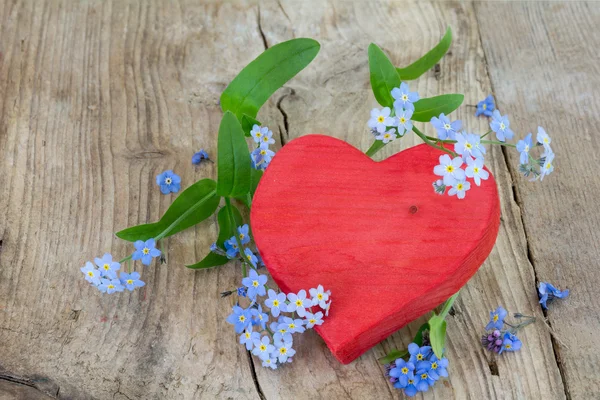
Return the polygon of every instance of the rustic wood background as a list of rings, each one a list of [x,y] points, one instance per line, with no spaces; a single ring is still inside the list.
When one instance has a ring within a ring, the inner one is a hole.
[[[420,321],[397,333],[348,366],[339,365],[315,333],[303,334],[294,363],[278,371],[265,370],[245,352],[226,319],[230,302],[217,294],[237,285],[239,265],[195,272],[182,267],[203,257],[217,233],[214,219],[168,240],[168,263],[144,269],[145,290],[102,296],[85,282],[78,268],[85,262],[108,251],[120,256],[130,251],[129,245],[115,238],[113,231],[158,218],[173,200],[157,191],[153,177],[170,167],[181,175],[185,185],[217,172],[211,164],[193,167],[189,157],[200,147],[214,155],[220,118],[219,95],[236,73],[268,46],[295,37],[313,37],[322,43],[321,53],[309,67],[274,95],[258,117],[276,131],[279,145],[306,133],[319,132],[342,138],[365,150],[373,140],[364,126],[375,101],[370,91],[367,58],[367,44],[377,42],[399,66],[408,64],[436,44],[449,24],[456,39],[437,72],[432,70],[411,85],[423,96],[465,92],[465,104],[456,114],[472,131],[486,131],[486,119],[474,117],[472,105],[492,93],[520,137],[542,124],[551,135],[557,156],[555,173],[542,183],[531,184],[517,174],[518,153],[494,148],[488,161],[498,180],[502,205],[502,224],[496,247],[483,267],[465,287],[448,324],[450,377],[421,398],[455,399],[587,399],[600,397],[600,307],[598,262],[600,181],[597,176],[600,75],[600,2],[518,2],[282,1],[47,1],[4,1],[0,2],[0,310],[0,399],[74,398],[127,399],[257,398],[268,399],[387,399],[401,396],[386,380],[377,359],[393,348],[407,346]],[[509,310],[538,316],[540,321],[522,332],[523,350],[497,358],[477,345],[490,310],[500,304]],[[549,281],[572,290],[572,296],[543,314],[537,302],[536,282]],[[381,158],[419,141],[409,137],[382,150]]]

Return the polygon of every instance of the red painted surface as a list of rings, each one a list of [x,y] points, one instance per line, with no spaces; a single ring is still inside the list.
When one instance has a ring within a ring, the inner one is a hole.
[[[500,208],[495,180],[492,176],[479,187],[473,184],[464,200],[433,193],[432,182],[437,179],[432,170],[442,152],[423,144],[401,152],[381,162],[375,162],[354,147],[338,139],[321,135],[308,135],[291,141],[277,153],[261,180],[253,201],[251,219],[254,238],[269,271],[281,290],[287,293],[322,285],[332,291],[332,304],[329,316],[317,330],[338,360],[343,363],[349,363],[373,346],[408,323],[436,307],[462,287],[486,259],[494,245],[499,228]]]

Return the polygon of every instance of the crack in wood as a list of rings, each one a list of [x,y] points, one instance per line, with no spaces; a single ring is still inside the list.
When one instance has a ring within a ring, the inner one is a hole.
[[[259,397],[262,400],[266,400],[266,398],[262,390],[259,382],[257,376],[254,361],[252,357],[252,355],[250,351],[246,351],[253,381]]]

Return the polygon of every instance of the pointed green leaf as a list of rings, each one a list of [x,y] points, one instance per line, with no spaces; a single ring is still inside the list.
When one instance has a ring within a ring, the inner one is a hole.
[[[236,228],[243,224],[243,219],[238,209],[232,205],[225,206],[220,209],[217,216],[217,220],[219,228],[219,233],[216,242],[221,249],[225,249],[224,242],[236,234]],[[209,268],[226,264],[230,260],[226,257],[212,252],[210,252],[204,259],[193,265],[187,265],[188,268],[195,269],[202,269]],[[229,217],[229,209],[231,212],[235,221],[235,226],[232,226]]]
[[[386,145],[380,140],[375,140],[373,144],[371,146],[366,152],[365,154],[370,157],[371,157],[375,154]]]
[[[392,363],[399,358],[402,358],[409,354],[408,350],[393,350],[385,356],[379,359],[380,364],[390,364]]]
[[[400,76],[389,59],[377,45],[373,43],[371,43],[368,48],[368,52],[370,75],[370,82],[375,97],[378,103],[384,107],[393,107],[393,99],[391,95],[391,90],[396,87],[400,87],[401,81]]]
[[[464,95],[460,94],[447,94],[428,98],[423,98],[414,103],[415,110],[412,116],[412,121],[426,122],[430,122],[431,118],[435,116],[436,117],[443,113],[447,115],[457,109],[462,103],[464,99]]]
[[[449,49],[452,41],[452,32],[449,26],[444,36],[438,44],[421,58],[408,66],[403,68],[396,68],[402,80],[412,80],[416,79],[433,67],[439,62]]]
[[[228,111],[224,114],[219,128],[218,139],[217,170],[217,194],[224,197],[233,197],[242,196],[249,192],[251,183],[251,162],[249,150],[240,123],[232,112]]]
[[[163,216],[158,222],[140,225],[128,228],[116,233],[119,238],[132,242],[139,240],[146,240],[152,238],[159,239],[170,236],[194,225],[204,220],[214,213],[220,201],[220,197],[216,195],[216,183],[210,179],[203,179],[190,186],[179,195],[167,210]]]
[[[432,349],[438,358],[442,358],[444,350],[446,337],[446,322],[444,318],[438,315],[434,315],[428,320],[429,326],[429,337],[431,344]]]
[[[430,329],[428,321],[420,327],[415,336],[413,342],[420,346],[422,346],[423,342],[423,332]]]
[[[221,95],[221,106],[224,111],[232,111],[240,121],[245,113],[249,117],[255,118],[259,110],[272,94],[303,69],[315,58],[320,48],[319,43],[313,39],[299,38],[280,43],[266,50],[242,70],[233,80]]]

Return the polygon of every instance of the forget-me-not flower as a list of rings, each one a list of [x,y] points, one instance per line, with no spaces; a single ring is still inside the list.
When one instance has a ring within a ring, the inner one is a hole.
[[[528,135],[523,139],[518,141],[516,146],[516,150],[520,153],[520,164],[527,164],[529,159],[529,153],[531,149],[533,146],[532,137],[532,133],[528,133]]]
[[[545,154],[545,159],[540,171],[540,181],[541,179],[542,181],[545,176],[550,174],[554,169],[553,163],[554,157],[554,155],[551,151]]]
[[[511,332],[506,332],[504,335],[503,339],[503,343],[499,353],[500,354],[504,351],[517,351],[522,347],[522,343],[518,338],[516,335],[509,333]]]
[[[132,260],[136,260],[140,259],[143,265],[150,265],[153,258],[157,257],[161,255],[161,251],[156,248],[156,241],[152,238],[145,241],[139,240],[134,243],[135,250],[132,255]]]
[[[250,311],[239,306],[235,305],[232,309],[232,313],[227,317],[226,321],[234,326],[235,332],[239,334],[243,332],[247,328],[251,325],[251,318]]]
[[[551,139],[544,129],[540,126],[538,126],[538,130],[536,138],[538,143],[542,144],[546,150],[546,151],[550,150]]]
[[[510,122],[507,116],[502,116],[498,110],[494,110],[492,118],[490,125],[491,130],[496,133],[498,140],[503,142],[507,140],[512,140],[514,133],[510,128]]]
[[[287,311],[290,312],[296,312],[300,317],[304,317],[306,314],[306,308],[311,307],[312,303],[311,300],[306,298],[306,291],[303,289],[298,292],[297,294],[293,293],[289,293],[288,296],[289,303]]]
[[[413,110],[409,109],[410,110],[400,110],[397,114],[396,118],[398,129],[398,134],[401,136],[413,129],[413,124],[411,120],[413,114]]]
[[[97,265],[102,276],[109,279],[113,279],[117,278],[117,272],[120,268],[120,263],[113,261],[111,253],[105,253],[102,258],[95,258],[94,260],[96,265]]]
[[[473,178],[476,185],[480,186],[482,179],[487,180],[489,176],[489,171],[485,170],[483,165],[484,163],[483,159],[479,158],[474,159],[469,157],[467,160],[467,167],[465,171],[465,175],[470,178]]]
[[[275,344],[276,348],[274,352],[273,351],[273,355],[277,354],[278,361],[281,363],[285,362],[296,353],[294,349],[292,347],[292,342],[284,342],[280,341],[276,343]]]
[[[477,108],[475,114],[475,116],[484,115],[489,117],[492,116],[492,112],[495,110],[495,106],[493,97],[494,96],[490,95],[481,101],[477,104]]]
[[[306,328],[311,329],[309,328],[313,328],[316,325],[322,325],[324,321],[323,320],[323,313],[319,311],[320,312],[313,313],[315,314],[308,312],[306,313],[304,323],[306,324]]]
[[[507,311],[503,307],[499,306],[496,310],[490,312],[490,322],[486,325],[485,329],[486,331],[494,329],[502,330],[505,319],[507,315]]]
[[[264,330],[269,319],[267,314],[263,312],[262,307],[259,303],[256,308],[252,308],[251,310],[252,320],[252,325],[259,325],[262,330]]]
[[[238,236],[242,245],[248,244],[250,240],[249,229],[249,228],[248,224],[243,224],[245,225],[237,227],[238,232]]]
[[[457,181],[452,184],[450,189],[447,193],[451,196],[457,195],[458,199],[464,199],[467,191],[470,189],[470,182],[469,182],[465,180],[459,180],[461,181]]]
[[[98,288],[101,292],[111,294],[115,292],[122,292],[124,289],[124,287],[119,280],[120,279],[107,279],[103,278],[98,286]]]
[[[120,281],[129,291],[133,291],[137,287],[141,287],[145,286],[145,282],[140,280],[140,274],[137,272],[132,272],[131,274],[124,272],[120,272]]]
[[[283,322],[283,318],[280,318],[278,322],[274,322],[269,326],[274,333],[274,341],[293,342],[292,334],[288,330],[288,325]]]
[[[304,324],[302,319],[295,319],[288,317],[284,317],[283,322],[287,327],[288,332],[293,333],[301,333],[305,331]]]
[[[87,261],[84,267],[81,267],[80,270],[84,273],[85,277],[86,280],[96,286],[100,284],[101,274],[99,270],[95,268],[93,264],[91,262]]]
[[[418,370],[414,372],[415,385],[416,387],[419,392],[423,392],[427,391],[430,385],[430,381],[431,379],[429,376],[428,371],[424,370]]]
[[[166,194],[179,192],[180,188],[181,178],[171,170],[168,170],[156,176],[156,181],[157,185],[159,185],[161,193]]]
[[[414,365],[419,362],[427,359],[432,351],[430,346],[423,346],[421,347],[415,343],[411,343],[408,347],[408,352],[409,350],[410,357],[409,361]]]
[[[416,382],[414,374],[411,372],[412,376],[408,378],[408,381],[406,387],[404,387],[404,392],[407,396],[412,397],[416,395],[418,391],[416,386]]]
[[[268,297],[264,302],[266,306],[270,309],[271,313],[274,317],[278,317],[281,310],[286,310],[287,306],[285,303],[286,299],[286,295],[283,293],[277,293],[272,289],[268,289]]]
[[[244,344],[246,348],[248,351],[252,350],[253,346],[255,340],[260,340],[260,334],[257,332],[253,332],[250,328],[250,330],[246,329],[240,336],[239,344]]]
[[[203,149],[201,149],[201,150],[195,153],[192,157],[192,163],[193,165],[197,165],[201,163],[204,160],[209,160],[209,156],[207,152]]]
[[[268,143],[261,143],[259,147],[254,150],[251,154],[257,169],[264,169],[267,167],[275,153],[268,148]]]
[[[456,157],[452,160],[448,154],[444,154],[439,157],[440,164],[434,167],[434,174],[443,177],[443,184],[447,186],[454,184],[460,180],[465,180],[465,171],[460,168],[463,163],[462,157]]]
[[[413,377],[413,372],[415,368],[414,364],[412,362],[408,362],[401,358],[400,358],[395,361],[394,367],[389,370],[389,375],[397,379],[397,384],[393,385],[398,388],[405,388],[408,384],[409,378]]]
[[[274,370],[277,368],[277,362],[276,358],[268,358],[264,360],[263,359],[262,366],[265,367],[269,367]]]
[[[538,292],[540,299],[539,303],[541,304],[544,309],[547,309],[547,301],[552,300],[555,298],[559,298],[562,299],[568,297],[569,293],[568,289],[562,291],[558,289],[551,284],[546,282],[541,282],[538,288]]]
[[[436,117],[432,117],[430,123],[436,128],[439,139],[444,140],[455,140],[455,136],[458,131],[462,126],[462,122],[459,120],[452,122],[451,123],[450,119],[443,113]]]
[[[263,136],[267,136],[270,131],[269,131],[268,127],[262,127],[258,125],[254,124],[250,132],[250,134],[256,143],[261,143],[262,141]],[[271,136],[272,136],[272,132],[271,131]]]
[[[408,83],[402,82],[399,88],[393,88],[391,92],[392,97],[395,99],[393,105],[398,115],[401,110],[414,110],[414,104],[412,104],[420,99],[418,92],[410,92]]]
[[[392,117],[390,117],[391,111],[390,107],[385,107],[380,110],[376,108],[371,110],[371,117],[368,121],[368,126],[373,130],[379,133],[384,133],[388,126],[395,126],[395,119]]]
[[[482,146],[480,142],[480,137],[481,136],[464,132],[456,134],[456,142],[454,146],[454,149],[456,153],[463,156],[463,160],[467,161],[466,160],[467,156],[470,156],[474,158],[483,158],[483,154],[486,152],[485,147]]]
[[[251,269],[248,276],[242,279],[242,284],[248,288],[247,296],[253,301],[257,295],[262,296],[266,295],[265,285],[267,281],[267,275],[260,275],[253,269]]]
[[[255,268],[257,267],[257,264],[258,260],[256,256],[254,254],[249,248],[245,248],[244,250],[244,254],[248,262]]]
[[[269,358],[271,353],[276,349],[270,342],[270,338],[265,335],[260,340],[255,338],[253,342],[254,348],[251,353],[255,355],[264,361]]]
[[[232,236],[230,239],[224,242],[227,257],[231,259],[235,258],[238,254],[239,250],[239,247],[235,236]]]
[[[324,289],[322,285],[318,285],[318,287],[309,289],[309,293],[311,297],[312,305],[319,305],[323,310],[326,306],[326,302],[328,301],[329,297],[329,293],[324,291]]]
[[[376,140],[380,140],[385,144],[389,143],[397,138],[396,134],[396,130],[395,128],[391,128],[391,129],[382,133],[377,135],[375,138]]]

